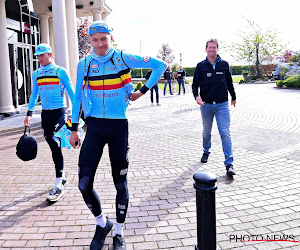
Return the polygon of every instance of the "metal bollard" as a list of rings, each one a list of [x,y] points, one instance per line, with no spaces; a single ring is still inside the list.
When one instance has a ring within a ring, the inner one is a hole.
[[[197,221],[197,244],[195,247],[196,250],[217,250],[216,235],[216,214],[215,195],[215,191],[217,188],[217,179],[216,175],[208,172],[198,172],[193,175],[194,183],[194,187],[196,190],[196,199]]]

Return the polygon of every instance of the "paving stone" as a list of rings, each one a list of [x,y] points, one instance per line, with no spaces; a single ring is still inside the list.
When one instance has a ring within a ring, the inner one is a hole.
[[[216,192],[217,238],[221,249],[300,249],[300,244],[296,242],[230,242],[228,235],[236,233],[255,234],[294,234],[299,241],[300,197],[300,112],[299,108],[300,91],[293,89],[278,89],[273,82],[265,84],[235,84],[238,95],[238,105],[231,109],[231,136],[233,141],[236,175],[231,179],[226,177],[221,142],[215,122],[212,131],[212,145],[210,159],[205,165],[200,162],[202,151],[201,142],[202,122],[199,107],[195,102],[191,93],[181,96],[161,96],[162,106],[158,108],[149,106],[149,93],[128,107],[129,137],[131,151],[128,181],[130,198],[124,233],[127,237],[127,249],[194,249],[197,242],[196,191],[193,186],[193,174],[203,170],[215,173],[218,178],[218,188]],[[31,131],[38,140],[39,148],[37,158],[29,162],[23,162],[16,157],[15,146],[23,131],[23,121],[27,106],[23,107],[20,114],[0,121],[0,133],[2,144],[0,151],[0,247],[4,249],[88,249],[95,230],[95,218],[86,206],[78,189],[77,169],[79,150],[63,150],[69,183],[63,197],[51,206],[45,202],[48,192],[55,180],[55,175],[49,148],[43,137],[39,119],[40,106],[36,106],[36,122]],[[106,145],[96,174],[94,187],[100,196],[104,213],[115,222],[115,197],[116,193],[111,175],[110,162]],[[108,249],[112,242],[112,233],[109,233],[104,249]]]

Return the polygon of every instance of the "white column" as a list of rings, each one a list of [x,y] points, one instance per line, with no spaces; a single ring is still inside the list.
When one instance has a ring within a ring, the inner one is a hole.
[[[67,30],[65,12],[66,14],[66,10],[65,1],[63,0],[52,0],[53,25],[54,35],[54,46],[56,57],[55,61],[57,65],[64,67],[68,72],[69,70],[69,56],[67,44],[68,44]],[[70,108],[70,101],[68,97],[67,99],[67,106],[69,110]]]
[[[68,48],[69,56],[70,76],[75,90],[77,71],[77,64],[79,59],[78,44],[77,24],[76,19],[76,5],[75,0],[66,0],[66,7],[67,12],[66,14],[67,20]]]
[[[53,18],[50,18],[49,21],[49,29],[50,41],[50,45],[52,49],[53,53],[52,57],[55,61],[55,54],[54,41],[54,37],[53,22]]]
[[[45,43],[49,44],[50,40],[49,39],[49,16],[47,15],[39,15],[41,22],[40,21],[41,25],[41,43]]]
[[[7,38],[6,17],[5,0],[0,0],[0,67],[1,71],[0,78],[0,113],[11,113],[15,112],[15,109],[13,105],[12,93],[11,80],[10,67],[9,54]]]
[[[107,20],[106,21],[107,17],[107,13],[106,12],[102,12],[101,19],[102,20],[106,22]]]
[[[93,21],[103,20],[101,18],[102,10],[94,10],[92,11],[93,15]]]

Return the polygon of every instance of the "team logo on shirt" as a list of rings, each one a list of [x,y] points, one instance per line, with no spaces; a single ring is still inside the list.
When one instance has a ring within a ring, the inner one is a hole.
[[[64,89],[64,84],[62,84],[60,85],[61,89]]]
[[[93,64],[92,63],[91,68],[98,68],[100,66],[97,64]]]
[[[143,59],[145,63],[149,62],[150,61],[150,57],[148,56],[144,56]]]

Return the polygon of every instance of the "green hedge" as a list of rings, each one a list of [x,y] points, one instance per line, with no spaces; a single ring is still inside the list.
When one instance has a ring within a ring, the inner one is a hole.
[[[141,69],[132,69],[131,72],[131,77],[134,78],[141,78]],[[142,69],[143,77],[143,78],[145,77],[147,73],[150,69]]]
[[[248,72],[249,70],[249,66],[241,65],[243,66],[231,66],[232,74],[233,75],[242,75],[244,71],[245,72]],[[141,78],[141,69],[133,69],[132,68],[131,73],[132,78]],[[194,75],[195,67],[182,67],[184,68],[186,72],[186,76],[188,76],[189,77]],[[142,69],[143,75],[144,78],[145,76],[150,69]],[[252,67],[251,68],[251,75],[255,73]]]
[[[282,80],[276,81],[276,85],[279,87],[283,87],[283,86],[287,87],[300,88],[300,75],[296,75],[298,76],[291,77],[286,80]]]

